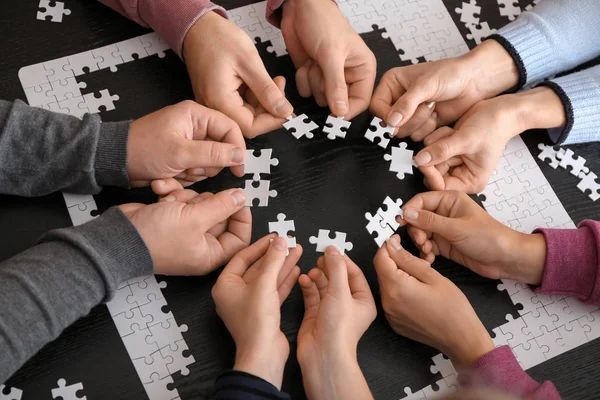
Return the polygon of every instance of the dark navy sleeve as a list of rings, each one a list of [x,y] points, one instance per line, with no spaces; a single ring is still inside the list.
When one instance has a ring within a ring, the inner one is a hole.
[[[232,370],[224,373],[217,379],[214,399],[219,400],[292,400],[289,395],[278,390],[275,386],[261,378],[241,371]]]

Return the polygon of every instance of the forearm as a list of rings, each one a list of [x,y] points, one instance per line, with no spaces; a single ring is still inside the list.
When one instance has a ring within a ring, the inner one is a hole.
[[[513,57],[519,68],[521,85],[527,84],[541,80],[569,70],[591,59],[600,54],[600,24],[597,23],[600,18],[600,10],[596,0],[579,0],[575,2],[568,0],[544,0],[531,10],[520,15],[518,19],[499,30],[497,34],[490,37],[499,41]]]
[[[152,259],[142,239],[124,214],[118,208],[112,208],[97,219],[81,226],[52,231],[43,236],[38,245],[0,264],[0,304],[0,381],[4,381],[43,346],[58,337],[64,329],[81,317],[87,315],[94,306],[109,299],[121,283],[131,278],[151,273],[153,269]]]
[[[338,399],[351,400],[362,400],[373,399],[371,392],[360,368],[355,355],[344,355],[340,354],[330,355],[321,353],[312,355],[310,360],[299,360],[302,372],[305,390],[309,399],[314,400],[334,400]]]
[[[100,191],[102,185],[111,185],[128,187],[127,164],[127,144],[129,128],[129,122],[112,123],[101,123],[99,116],[87,114],[83,120],[67,115],[50,112],[42,109],[30,107],[18,100],[12,103],[0,100],[0,193],[24,196],[39,196],[58,191],[92,194]]]
[[[99,0],[99,1],[125,16],[141,25],[150,27],[166,40],[169,45],[178,55],[182,55],[183,42],[189,30],[196,22],[201,17],[208,12],[213,11],[218,13],[223,17],[227,18],[227,14],[224,9],[214,4],[209,0]]]
[[[524,398],[535,400],[555,400],[560,399],[560,395],[554,386],[551,382],[545,382],[540,384],[532,379],[520,366],[508,346],[502,346],[488,353],[482,357],[465,370],[459,374],[459,383],[465,387],[478,387],[482,386],[497,389],[520,396]]]

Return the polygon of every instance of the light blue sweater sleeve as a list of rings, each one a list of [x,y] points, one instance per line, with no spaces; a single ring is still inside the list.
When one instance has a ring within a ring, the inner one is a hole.
[[[532,9],[521,14],[518,19],[499,30],[496,36],[503,38],[509,43],[509,51],[517,63],[521,74],[521,83],[530,84],[569,70],[600,55],[600,0],[543,0]],[[506,47],[507,43],[501,43]]]

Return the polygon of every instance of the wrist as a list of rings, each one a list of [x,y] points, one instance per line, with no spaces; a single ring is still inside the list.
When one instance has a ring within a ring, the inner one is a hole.
[[[191,49],[195,47],[199,44],[198,39],[202,40],[207,31],[211,31],[211,28],[206,28],[206,26],[214,23],[215,19],[224,17],[213,11],[209,11],[200,17],[192,26],[188,31],[184,39],[182,49],[182,56],[184,60],[188,60],[187,59],[186,55],[191,52]],[[213,35],[217,35],[219,33],[212,32]]]
[[[490,98],[516,87],[519,81],[519,73],[517,65],[512,57],[503,46],[494,40],[486,40],[470,52],[462,56],[469,65],[470,72],[475,78],[475,84],[478,91],[482,95],[482,99]]]
[[[546,257],[546,244],[544,235],[540,233],[526,234],[514,232],[513,241],[505,251],[510,256],[506,266],[505,271],[511,271],[503,278],[506,278],[532,285],[540,285],[542,281]]]
[[[240,348],[236,349],[236,356],[233,370],[242,371],[259,377],[272,384],[279,390],[281,389],[284,368],[289,355],[289,345],[286,351],[277,351],[274,346],[267,346],[265,347],[248,349]]]
[[[453,351],[443,352],[448,355],[454,366],[457,370],[468,367],[474,363],[482,357],[495,349],[495,346],[489,334],[483,325],[479,322],[480,326],[478,335],[474,330],[468,337],[467,340],[462,339],[460,343],[456,346],[452,346]]]
[[[549,87],[544,86],[518,93],[514,95],[517,100],[519,112],[519,117],[525,130],[532,129],[547,129],[563,127],[566,123],[566,114],[564,106],[559,96]]]

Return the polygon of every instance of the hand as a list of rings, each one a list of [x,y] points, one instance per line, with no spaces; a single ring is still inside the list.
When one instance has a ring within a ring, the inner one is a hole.
[[[383,307],[387,319],[393,330],[399,334],[433,347],[446,354],[457,368],[468,366],[495,348],[491,338],[467,299],[457,286],[434,270],[429,263],[414,256],[401,247],[399,235],[394,235],[377,253],[374,260],[375,267],[379,281]]]
[[[149,250],[154,263],[155,273],[169,275],[205,275],[227,262],[234,254],[249,245],[251,237],[252,221],[250,209],[245,206],[245,193],[240,189],[231,189],[214,194],[208,193],[199,194],[192,190],[179,190],[157,203],[149,205],[139,204],[127,204],[119,206],[138,231]]]
[[[324,107],[328,105],[332,113],[349,120],[368,108],[373,89],[376,72],[376,61],[373,54],[360,37],[348,23],[334,2],[330,0],[286,0],[283,4],[281,27],[288,51],[297,70],[296,81],[299,93],[304,97],[314,96],[318,105]]]
[[[252,40],[241,28],[214,12],[208,12],[200,18],[188,32],[184,41],[183,52],[196,99],[200,103],[222,112],[237,122],[246,138],[251,138],[281,127],[285,120],[293,111],[291,104],[286,100],[284,92],[285,81],[281,76],[274,81],[268,74]]]
[[[460,190],[469,193],[480,193],[487,185],[496,167],[508,140],[526,130],[534,128],[551,128],[564,125],[566,119],[562,101],[551,88],[543,87],[517,94],[500,96],[492,99],[481,101],[471,108],[456,124],[454,128],[443,127],[428,136],[423,143],[427,146],[416,155],[415,160],[425,177],[425,184],[432,190]]]
[[[286,258],[286,240],[271,234],[259,240],[251,246],[237,253],[220,275],[212,291],[218,314],[226,325],[236,344],[236,358],[234,368],[261,377],[280,389],[282,383],[284,366],[289,355],[289,343],[280,328],[280,307],[291,291],[301,271],[296,265],[302,253],[301,246],[292,249]]]
[[[376,317],[376,308],[370,288],[360,268],[346,256],[342,256],[335,247],[331,246],[326,249],[324,256],[319,258],[316,268],[299,278],[305,305],[305,315],[298,333],[298,359],[300,363],[308,397],[312,399],[354,398],[359,399],[372,398],[356,359],[356,350],[358,341]]]
[[[500,44],[492,39],[484,42],[472,51],[460,57],[392,69],[385,73],[374,93],[370,107],[371,113],[385,121],[388,125],[396,127],[395,136],[402,137],[410,136],[413,141],[421,141],[438,127],[451,123],[457,120],[470,108],[479,101],[492,97],[516,86],[519,78],[518,70],[512,58]]]
[[[506,227],[492,217],[468,196],[464,193],[443,191],[445,192],[429,192],[418,194],[404,205],[404,219],[400,225],[408,224],[408,233],[421,252],[421,257],[431,264],[437,255],[441,255],[458,263],[487,278],[496,279],[506,278],[538,286],[542,280],[546,256],[546,244],[543,234],[523,234]]]
[[[136,120],[131,124],[127,148],[127,167],[130,184],[135,187],[149,185],[151,180],[174,178],[182,184],[186,186],[218,174],[223,167],[229,167],[236,176],[243,176],[243,165],[246,147],[243,136],[235,122],[219,112],[209,109],[191,101],[184,101],[172,106],[167,107]]]

